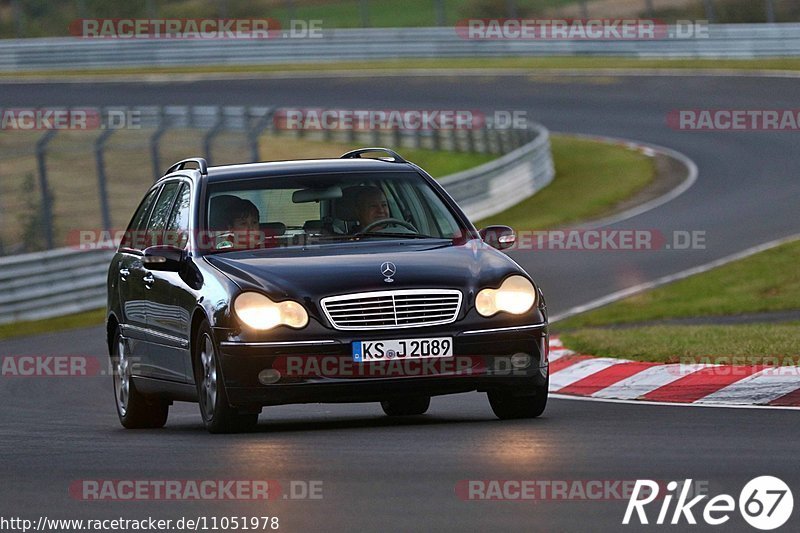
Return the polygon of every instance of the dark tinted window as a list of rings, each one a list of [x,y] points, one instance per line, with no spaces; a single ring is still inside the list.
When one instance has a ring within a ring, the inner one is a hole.
[[[185,182],[178,193],[176,201],[166,225],[166,230],[164,238],[164,244],[173,245],[184,248],[188,240],[188,236],[190,215],[191,191],[190,186]]]
[[[164,185],[156,202],[149,220],[147,231],[147,241],[150,246],[163,243],[163,233],[179,188],[181,184],[177,180]]]
[[[149,192],[134,215],[122,240],[120,247],[140,249],[143,241],[145,227],[151,208],[159,190],[160,189],[156,188]]]

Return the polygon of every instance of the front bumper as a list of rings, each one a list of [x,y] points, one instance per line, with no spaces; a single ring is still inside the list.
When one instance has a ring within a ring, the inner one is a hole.
[[[548,332],[546,323],[467,331],[438,327],[433,331],[337,332],[332,338],[276,342],[252,342],[222,341],[219,346],[221,368],[230,404],[237,406],[274,405],[295,403],[379,401],[393,396],[412,395],[437,395],[508,388],[521,391],[546,385],[547,375]],[[453,357],[436,359],[398,360],[364,363],[353,363],[351,343],[355,340],[368,340],[449,336],[453,338]]]

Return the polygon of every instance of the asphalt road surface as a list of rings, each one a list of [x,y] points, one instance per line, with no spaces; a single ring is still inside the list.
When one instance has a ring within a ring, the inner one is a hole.
[[[196,405],[175,404],[165,430],[125,431],[116,420],[110,376],[79,378],[0,378],[1,516],[64,518],[278,516],[282,530],[427,530],[604,531],[664,529],[669,526],[621,526],[627,501],[464,501],[455,490],[463,480],[620,481],[646,478],[663,481],[692,479],[707,486],[710,494],[730,493],[736,499],[747,480],[760,475],[780,476],[800,497],[800,468],[796,443],[800,441],[797,411],[638,405],[553,399],[542,419],[501,423],[494,419],[484,395],[475,393],[434,399],[428,415],[398,422],[384,417],[377,404],[288,406],[264,409],[256,434],[211,436],[203,430]],[[800,93],[795,79],[712,77],[571,77],[539,79],[521,75],[505,77],[400,77],[273,79],[169,83],[8,84],[0,92],[0,106],[194,104],[312,106],[359,108],[524,110],[552,130],[617,136],[658,144],[683,152],[697,163],[701,176],[692,188],[667,204],[613,226],[630,229],[655,229],[669,236],[674,231],[705,231],[705,250],[515,252],[514,256],[544,288],[551,312],[558,313],[621,289],[708,262],[758,244],[800,232],[800,158],[796,133],[706,133],[674,131],[665,124],[670,110],[701,108],[768,109],[795,108]],[[280,481],[283,492],[277,500],[266,502],[81,501],[68,491],[76,481],[91,479],[175,480],[198,479],[264,479]],[[45,354],[105,355],[102,327],[0,342],[0,355]],[[322,499],[289,499],[291,481],[322,481]],[[737,512],[720,530],[752,530]],[[793,517],[784,529],[796,529],[798,518]]]

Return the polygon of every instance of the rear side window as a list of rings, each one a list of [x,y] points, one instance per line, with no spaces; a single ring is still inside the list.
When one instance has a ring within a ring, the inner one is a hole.
[[[156,188],[149,192],[134,215],[122,239],[120,246],[121,248],[140,249],[144,240],[144,233],[151,208],[160,189]]]
[[[156,202],[149,220],[147,231],[146,239],[149,246],[157,245],[163,243],[163,234],[180,186],[180,182],[174,181],[164,185]]]
[[[164,236],[164,244],[176,246],[180,248],[184,248],[188,241],[189,224],[190,218],[191,188],[187,183],[183,183],[177,196],[177,200],[174,206],[166,225],[166,230]]]

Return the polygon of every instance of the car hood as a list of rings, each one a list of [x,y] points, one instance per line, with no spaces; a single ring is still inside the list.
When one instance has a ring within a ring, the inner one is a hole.
[[[519,266],[504,254],[486,245],[481,240],[472,240],[458,246],[440,241],[403,241],[365,242],[227,253],[207,256],[207,261],[223,272],[243,289],[259,289],[275,299],[318,300],[322,297],[361,292],[411,288],[450,288],[463,290],[466,296],[488,285],[496,285],[510,273],[524,273]],[[382,275],[382,264],[391,262],[395,268],[394,276]]]

